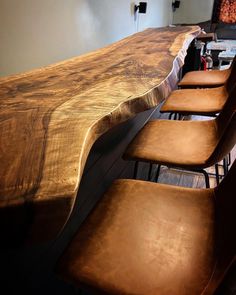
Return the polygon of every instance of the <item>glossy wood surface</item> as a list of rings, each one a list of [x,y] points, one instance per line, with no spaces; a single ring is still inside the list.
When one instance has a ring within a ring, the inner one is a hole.
[[[19,221],[17,225],[19,230],[27,224],[28,230],[33,231],[35,224],[42,225],[41,230],[37,229],[39,238],[46,239],[54,238],[65,223],[73,207],[87,157],[93,144],[99,136],[114,126],[132,117],[139,112],[149,109],[159,104],[169,93],[176,82],[179,69],[183,64],[187,49],[190,43],[200,31],[200,27],[177,27],[172,28],[148,29],[94,52],[65,61],[61,63],[21,74],[0,79],[0,131],[1,135],[0,150],[0,219],[1,223],[9,224],[9,232],[15,228],[15,219]]]

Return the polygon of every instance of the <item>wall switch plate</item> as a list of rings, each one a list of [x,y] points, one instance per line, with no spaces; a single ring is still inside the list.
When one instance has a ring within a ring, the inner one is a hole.
[[[141,13],[145,14],[146,12],[147,6],[147,2],[139,2],[139,5],[135,5],[134,8],[134,12],[136,13],[138,9],[139,14],[140,13]]]

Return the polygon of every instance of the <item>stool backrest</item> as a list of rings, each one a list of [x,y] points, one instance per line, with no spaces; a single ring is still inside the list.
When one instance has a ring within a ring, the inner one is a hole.
[[[236,86],[236,54],[230,68],[231,71],[228,80],[227,78],[226,87],[227,89],[230,93],[233,88],[235,84]]]
[[[236,87],[235,85],[232,91],[231,91],[223,109],[217,118],[215,119],[216,123],[216,131],[218,135],[218,143],[209,159],[208,163],[206,164],[211,165],[212,165],[222,160],[232,149],[236,143]]]
[[[214,190],[215,194],[216,210],[215,214],[217,231],[216,236],[218,247],[217,251],[219,255],[218,268],[225,270],[235,260],[236,254],[236,234],[235,230],[236,226],[236,160],[235,160],[227,175],[222,181]]]

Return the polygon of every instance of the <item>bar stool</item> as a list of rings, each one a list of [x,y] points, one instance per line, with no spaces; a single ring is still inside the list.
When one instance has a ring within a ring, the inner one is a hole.
[[[149,295],[190,295],[212,295],[223,279],[229,267],[235,259],[236,237],[233,231],[236,225],[235,211],[236,207],[236,163],[234,163],[228,174],[216,189],[195,189],[179,187],[135,180],[116,180],[108,191],[81,227],[58,262],[56,270],[58,276],[64,280],[78,287],[89,291],[89,294],[101,294],[126,295],[130,294]]]
[[[194,89],[180,89],[173,91],[170,95],[165,101],[160,110],[161,113],[170,113],[169,119],[172,115],[177,113],[182,116],[187,115],[215,116],[222,110],[225,103],[228,98],[229,94],[233,88],[236,83],[236,61],[232,66],[230,74],[227,80],[223,86],[219,87],[212,88]]]
[[[236,63],[235,60],[232,66],[230,74],[224,86],[214,88],[192,89],[180,89],[172,92],[166,100],[162,106],[160,110],[161,113],[170,113],[169,118],[170,120],[174,114],[174,118],[182,118],[183,116],[190,115],[211,116],[215,116],[222,111],[224,105],[228,98],[231,91],[236,84]],[[223,160],[224,173],[227,173],[228,168],[231,163],[231,158],[230,154]],[[215,168],[218,169],[218,167]]]
[[[236,87],[234,87],[222,111],[218,117],[212,120],[198,121],[183,121],[161,120],[149,121],[143,128],[129,145],[124,155],[124,159],[136,161],[134,176],[136,178],[139,161],[150,163],[149,175],[152,168],[152,164],[159,164],[156,176],[156,182],[158,178],[161,165],[175,168],[179,168],[203,173],[206,183],[206,187],[209,187],[209,177],[207,173],[204,169],[213,165],[224,159],[231,150],[236,142]],[[216,170],[216,178],[218,184],[219,182],[219,174]]]
[[[226,86],[223,86],[214,88],[192,89],[180,89],[173,91],[163,104],[160,110],[160,113],[169,113],[169,119],[173,118],[172,117],[181,119],[184,116],[194,115],[207,116],[215,116],[222,110],[224,105],[228,98],[229,92]]]
[[[197,88],[195,87],[203,88],[207,88],[216,87],[224,85],[229,77],[233,67],[236,60],[234,57],[234,61],[232,63],[230,68],[225,70],[221,70],[203,71],[192,71],[185,74],[185,75],[179,83],[178,86],[181,88]]]

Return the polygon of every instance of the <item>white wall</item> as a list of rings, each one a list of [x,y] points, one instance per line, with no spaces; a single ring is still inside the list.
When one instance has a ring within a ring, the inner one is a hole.
[[[174,23],[178,24],[183,23],[197,23],[205,21],[210,20],[212,15],[212,9],[214,0],[180,0],[180,6],[174,13]]]
[[[0,76],[3,76],[28,70],[60,61],[99,48],[116,41],[136,32],[138,20],[134,18],[132,7],[135,1],[129,0],[18,0],[0,0]],[[148,4],[147,9],[147,14],[143,15],[139,14],[139,31],[149,27],[156,27],[169,25],[171,22],[171,6],[172,0],[147,0]]]

